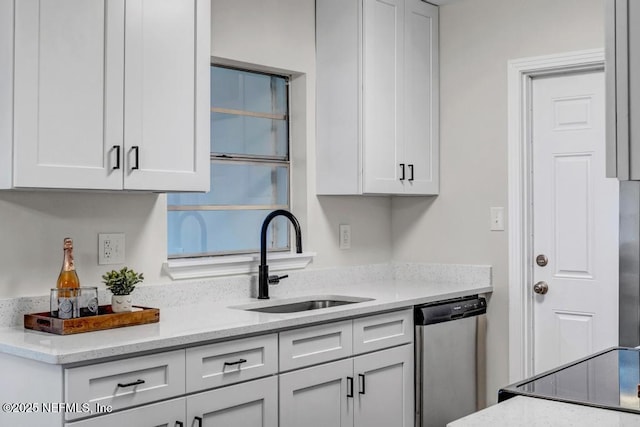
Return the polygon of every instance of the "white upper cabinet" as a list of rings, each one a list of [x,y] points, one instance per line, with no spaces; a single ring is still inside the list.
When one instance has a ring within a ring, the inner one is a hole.
[[[0,149],[4,161],[0,179],[0,188],[42,188],[171,191],[206,191],[209,187],[209,52],[210,2],[201,0],[24,0],[17,2],[0,0],[0,15],[14,16],[14,25],[1,30],[4,44],[0,46],[1,67],[13,67],[13,71],[2,70],[9,78],[0,89],[0,93],[7,92],[11,97],[0,104],[0,121],[7,123],[13,131],[1,134]]]
[[[439,193],[438,76],[438,8],[420,0],[320,0],[316,2],[317,22],[317,194],[406,194],[427,195]]]
[[[207,191],[209,187],[210,76],[210,0],[126,0],[124,104],[125,188],[138,190]]]

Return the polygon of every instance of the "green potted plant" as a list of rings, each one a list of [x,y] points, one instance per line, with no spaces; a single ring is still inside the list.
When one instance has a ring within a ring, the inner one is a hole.
[[[141,282],[144,280],[143,273],[139,274],[125,266],[119,271],[113,270],[102,275],[103,282],[112,294],[112,299],[111,304],[113,312],[125,312],[132,311],[132,301],[131,294],[134,290],[136,284]]]

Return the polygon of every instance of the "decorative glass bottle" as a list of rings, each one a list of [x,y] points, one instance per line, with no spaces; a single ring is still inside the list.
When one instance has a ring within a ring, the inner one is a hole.
[[[73,243],[72,239],[67,237],[64,240],[63,248],[64,254],[62,267],[57,280],[58,296],[58,318],[68,318],[77,317],[77,291],[80,286],[80,282],[74,266],[73,249]]]

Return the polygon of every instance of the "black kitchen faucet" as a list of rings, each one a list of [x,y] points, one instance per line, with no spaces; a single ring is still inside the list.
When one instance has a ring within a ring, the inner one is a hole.
[[[264,220],[261,228],[260,245],[260,259],[259,272],[258,295],[258,299],[269,299],[268,287],[270,283],[277,284],[279,280],[288,276],[289,275],[279,276],[269,276],[267,261],[267,251],[266,238],[268,227],[272,219],[278,216],[284,216],[290,220],[294,228],[296,236],[296,253],[302,253],[302,246],[301,231],[299,223],[295,216],[287,210],[280,209],[272,211]]]

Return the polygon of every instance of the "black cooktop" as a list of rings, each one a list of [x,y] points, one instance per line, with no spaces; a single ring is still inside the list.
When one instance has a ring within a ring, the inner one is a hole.
[[[627,348],[612,348],[525,380],[500,389],[498,398],[499,402],[506,400],[517,395],[521,395],[579,404],[609,409],[640,413],[640,350]]]

